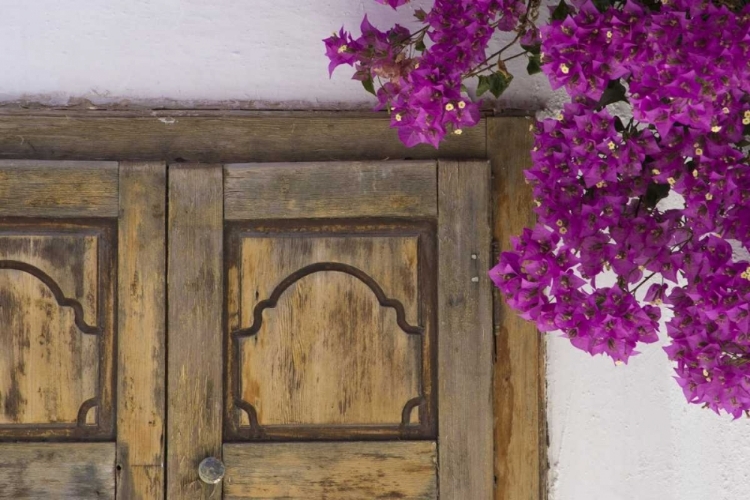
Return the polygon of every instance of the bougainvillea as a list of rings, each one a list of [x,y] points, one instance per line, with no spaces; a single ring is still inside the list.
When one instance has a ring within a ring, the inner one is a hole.
[[[391,125],[398,130],[399,137],[409,147],[423,142],[437,147],[447,133],[461,134],[463,128],[476,125],[480,117],[480,103],[472,101],[462,83],[468,77],[478,77],[484,90],[489,90],[498,95],[506,88],[512,77],[505,69],[490,72],[497,64],[489,64],[511,46],[488,56],[487,48],[492,36],[498,31],[510,31],[521,25],[530,27],[523,32],[534,33],[526,4],[515,0],[437,0],[429,13],[419,9],[414,14],[425,26],[413,32],[398,25],[386,31],[381,31],[373,27],[365,16],[360,27],[361,35],[358,39],[342,29],[324,41],[330,62],[329,72],[342,64],[354,65],[355,71],[353,78],[362,81],[365,88],[377,96],[379,103],[378,109],[386,108],[391,114]],[[408,2],[405,0],[377,0],[394,8]],[[538,53],[538,40],[528,39],[536,44],[533,50]]]
[[[427,143],[437,146],[446,134],[478,123],[481,102],[470,98],[463,83],[476,77],[478,95],[488,90],[499,96],[512,79],[503,62],[516,57],[527,56],[529,73],[541,69],[554,88],[565,88],[571,99],[556,117],[540,120],[531,127],[536,139],[526,177],[533,190],[538,224],[519,235],[489,274],[513,308],[543,331],[560,331],[576,348],[626,363],[641,344],[658,341],[662,309],[669,309],[672,317],[666,321],[667,355],[676,365],[676,377],[688,400],[738,417],[750,409],[750,246],[750,164],[747,139],[750,134],[750,8],[745,0],[714,2],[706,0],[579,0],[554,6],[548,24],[536,26],[538,3],[509,0],[437,0],[431,12],[416,11],[424,27],[413,32],[399,26],[383,33],[364,21],[357,40],[343,30],[325,41],[332,69],[341,64],[355,65],[355,77],[377,95],[380,106],[390,111],[392,122],[406,146]],[[487,55],[488,44],[497,31],[512,31],[516,39],[498,52]],[[522,52],[504,59],[502,54],[519,40]],[[407,1],[380,1],[395,8]],[[670,195],[672,204],[661,202]]]

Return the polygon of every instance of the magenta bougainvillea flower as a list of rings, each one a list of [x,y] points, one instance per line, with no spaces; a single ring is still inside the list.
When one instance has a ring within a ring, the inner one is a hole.
[[[415,15],[426,24],[423,29],[413,33],[398,25],[385,33],[377,30],[365,18],[360,29],[362,35],[356,39],[343,30],[324,40],[327,55],[330,59],[329,72],[343,63],[355,67],[354,78],[362,81],[366,89],[377,96],[379,103],[376,109],[387,109],[391,115],[391,125],[398,130],[399,137],[409,147],[424,143],[437,147],[448,133],[461,134],[464,128],[476,125],[479,120],[479,103],[470,98],[462,83],[467,74],[487,60],[487,47],[492,36],[497,30],[514,28],[526,11],[525,4],[514,1],[479,0],[475,1],[436,0],[431,12],[418,11]],[[402,0],[379,1],[395,8],[406,3]]]
[[[359,39],[343,30],[324,41],[332,70],[343,63],[354,67],[354,76],[378,97],[378,109],[387,109],[402,141],[408,146],[424,143],[437,147],[448,136],[478,123],[481,103],[464,85],[475,80],[478,96],[487,91],[498,97],[513,79],[503,63],[517,57],[527,57],[529,73],[542,71],[554,88],[564,88],[571,98],[558,115],[533,124],[535,143],[526,177],[532,188],[539,223],[512,240],[512,251],[503,252],[490,275],[509,305],[544,332],[561,332],[576,348],[626,364],[642,344],[655,343],[663,331],[667,335],[666,355],[674,362],[677,381],[689,402],[738,417],[750,411],[750,111],[750,4],[744,0],[583,0],[559,1],[546,25],[536,26],[539,0],[436,0],[432,10],[414,12],[423,28],[410,32],[399,25],[383,33],[364,20]],[[489,42],[498,31],[512,32],[519,43],[488,54]],[[520,52],[504,59],[503,52],[520,44]],[[406,1],[378,0],[396,9]],[[663,322],[662,310],[671,311]],[[669,195],[674,203],[661,203]]]
[[[388,5],[395,9],[400,6],[405,4],[409,2],[409,0],[375,0],[379,3],[386,5]]]

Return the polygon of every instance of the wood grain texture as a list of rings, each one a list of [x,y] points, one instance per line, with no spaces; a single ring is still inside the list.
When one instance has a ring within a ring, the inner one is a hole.
[[[221,457],[222,426],[223,350],[222,319],[223,287],[223,221],[222,168],[218,165],[197,165],[185,164],[172,166],[169,173],[168,261],[168,342],[167,499],[196,499],[220,498],[221,486],[202,484],[197,472],[200,461],[209,456]]]
[[[117,493],[119,498],[146,499],[164,498],[164,473],[166,329],[166,166],[162,163],[121,163],[120,168],[119,266],[118,313],[119,328],[118,363],[117,461],[118,467]]]
[[[486,271],[489,267],[491,239],[490,228],[490,169],[487,161],[461,162],[440,161],[438,168],[439,210],[438,225],[439,276],[438,285],[438,362],[440,489],[441,498],[456,499],[489,500],[493,497],[492,394],[492,299],[491,284]]]
[[[325,499],[330,500],[398,499],[403,500],[437,500],[436,461],[436,444],[430,441],[407,442],[295,443],[261,444],[228,444],[223,447],[227,473],[224,483],[224,499],[270,500],[274,499],[295,500]],[[440,498],[460,498],[441,496]]]
[[[507,236],[519,232],[511,226],[504,230],[497,210],[504,204],[521,214],[531,206],[516,192],[514,178],[506,177],[499,168],[518,158],[525,163],[529,142],[527,118],[484,118],[477,127],[466,129],[461,137],[453,137],[437,151],[428,146],[407,149],[399,142],[386,117],[368,113],[346,112],[263,112],[187,110],[181,111],[138,111],[3,109],[0,114],[0,157],[58,160],[119,160],[124,159],[214,161],[230,162],[359,161],[406,158],[423,159],[459,159],[488,157],[492,160],[495,192],[504,195],[496,195],[494,238],[507,243]],[[496,312],[495,332],[508,331],[508,335],[498,335],[495,386],[497,499],[517,499],[542,498],[546,471],[546,436],[544,406],[544,365],[540,358],[543,347],[535,337],[522,333],[525,323],[520,321],[514,326]],[[506,318],[516,318],[511,310]]]
[[[494,388],[496,457],[495,470],[497,481],[495,500],[525,500],[546,498],[546,444],[544,346],[534,325],[522,319],[506,305],[495,288],[494,330],[496,341]],[[533,137],[529,130],[530,120],[494,118],[488,121],[489,153],[493,170],[494,216],[493,236],[498,251],[508,250],[510,237],[520,234],[524,227],[531,227],[535,224],[531,189],[525,182],[523,171],[530,163],[529,152],[533,145]]]
[[[116,162],[56,162],[32,160],[1,160],[0,165],[0,216],[45,217],[117,217],[118,207],[118,168]]]
[[[393,162],[359,162],[235,164],[225,166],[225,216],[227,220],[368,217],[434,217],[437,212],[435,163],[430,161]]]
[[[0,499],[26,500],[71,499],[81,500],[92,499],[115,499],[115,443],[25,443],[11,444],[0,444]]]
[[[0,110],[0,158],[34,158],[57,160],[145,160],[205,162],[268,162],[291,161],[377,160],[406,158],[421,159],[484,157],[486,153],[485,124],[482,119],[478,126],[465,129],[461,136],[451,135],[438,151],[427,144],[408,149],[399,141],[395,131],[389,127],[390,119],[386,113],[309,112],[195,111],[141,111],[9,110]]]
[[[115,332],[114,290],[115,276],[111,246],[114,240],[111,227],[105,224],[53,223],[26,219],[22,222],[0,221],[0,343],[3,347],[0,351],[0,438],[111,436],[113,407],[111,403],[114,359],[113,339]]]
[[[253,336],[240,338],[242,399],[254,405],[260,425],[298,424],[315,425],[400,425],[405,404],[420,395],[421,365],[421,335],[407,333],[398,325],[396,310],[381,305],[369,286],[356,277],[337,270],[315,272],[299,279],[282,294],[276,307],[265,309],[259,330]],[[241,240],[241,323],[245,328],[254,324],[253,312],[259,302],[268,299],[280,282],[306,266],[329,262],[342,263],[363,271],[383,290],[387,298],[398,300],[404,306],[408,323],[418,327],[418,238],[414,236],[371,237],[321,236],[296,237],[248,237]]]

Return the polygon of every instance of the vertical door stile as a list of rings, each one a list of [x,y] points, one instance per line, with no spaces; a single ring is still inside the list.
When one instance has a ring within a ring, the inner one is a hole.
[[[120,203],[118,247],[118,326],[117,429],[118,433],[117,454],[117,499],[164,499],[164,467],[166,331],[166,238],[166,164],[159,162],[149,163],[121,163],[119,169]]]
[[[168,383],[167,458],[167,498],[196,500],[221,497],[222,484],[208,485],[201,482],[197,473],[200,461],[209,456],[221,458],[222,448],[223,346],[222,335],[223,275],[223,175],[221,165],[178,164],[169,168],[168,277],[168,348],[167,379]]]
[[[492,351],[493,347],[491,285],[486,271],[490,266],[491,234],[490,215],[489,164],[484,161],[467,162],[441,161],[438,167],[438,250],[439,254],[438,307],[438,323],[439,489],[441,499],[490,499],[493,495]]]

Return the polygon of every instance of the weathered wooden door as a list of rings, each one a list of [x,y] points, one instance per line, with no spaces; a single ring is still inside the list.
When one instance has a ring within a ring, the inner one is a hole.
[[[0,498],[29,499],[148,498],[163,498],[165,285],[166,167],[162,164],[120,164],[112,162],[69,162],[1,161],[0,166]]]
[[[489,170],[486,162],[401,161],[361,163],[194,165],[40,162],[0,162],[0,498],[232,499],[490,499],[493,486],[491,289],[485,275],[490,263]]]
[[[486,276],[490,255],[489,165],[485,162],[402,161],[363,163],[172,165],[169,172],[168,271],[168,499],[414,499],[485,500],[493,496],[491,289]],[[201,471],[200,462],[211,457],[224,461]]]

